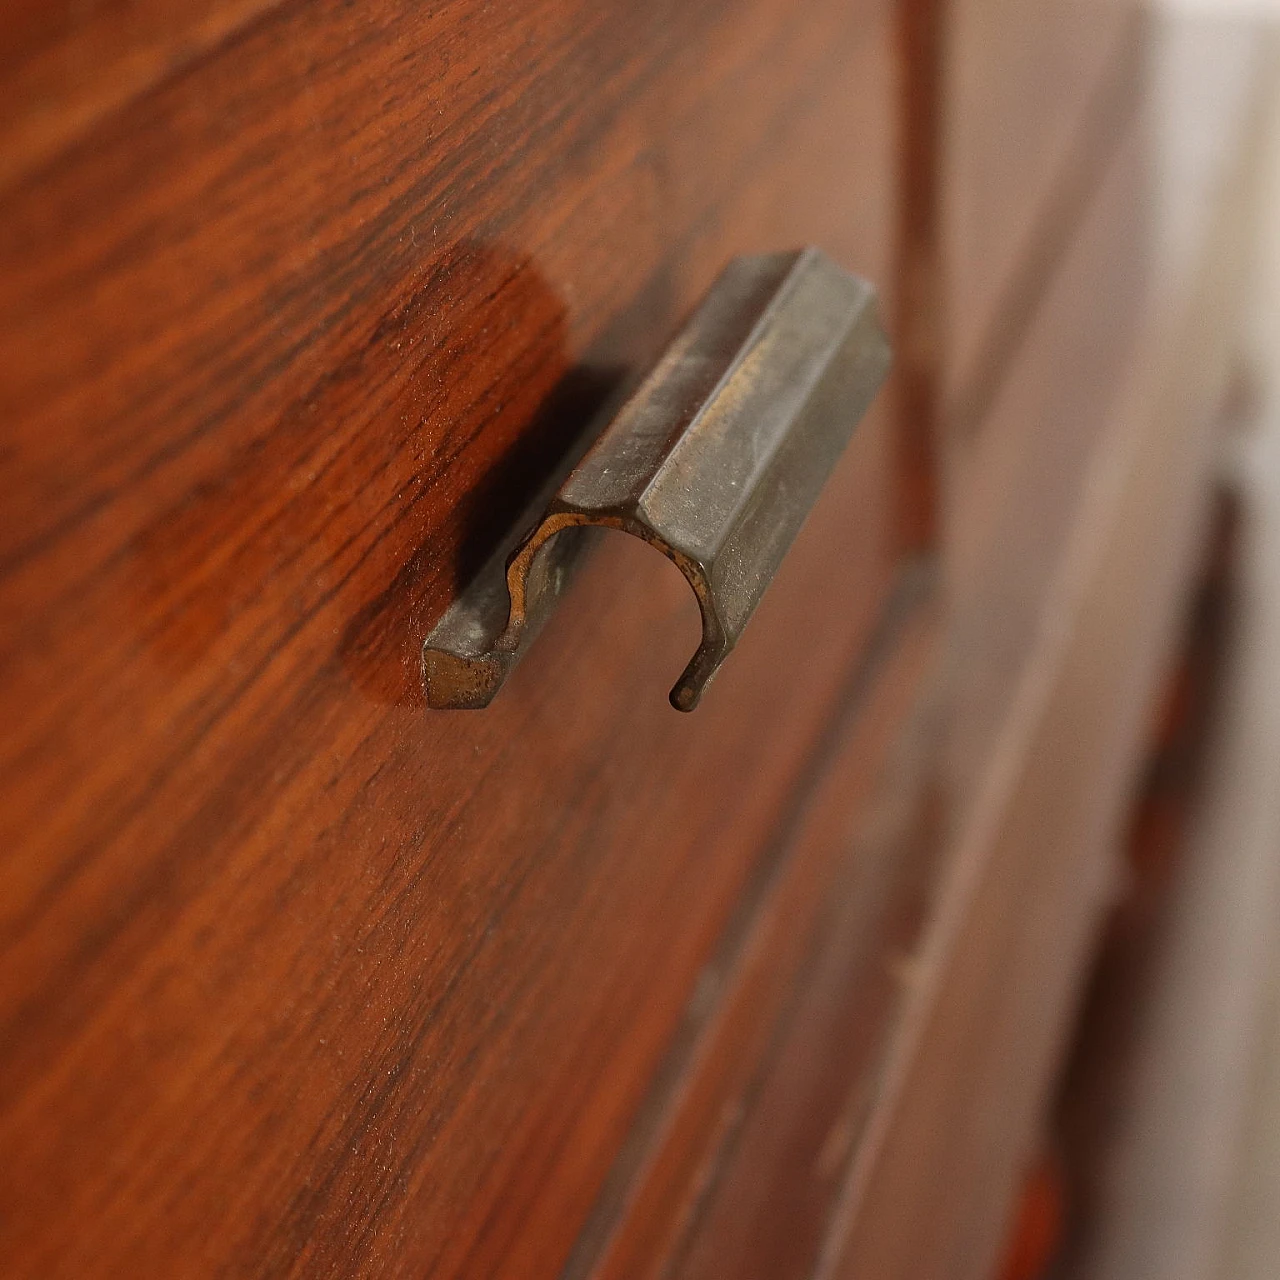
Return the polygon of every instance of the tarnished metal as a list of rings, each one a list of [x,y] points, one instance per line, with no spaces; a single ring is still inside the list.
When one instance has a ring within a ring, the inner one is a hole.
[[[596,526],[620,529],[647,541],[676,564],[693,588],[701,613],[704,636],[669,697],[676,709],[691,711],[740,635],[889,366],[889,348],[876,319],[874,290],[813,248],[795,252],[738,258],[731,263],[658,363],[564,480],[544,497],[438,622],[424,643],[423,670],[429,707],[478,708],[487,705],[555,607]]]

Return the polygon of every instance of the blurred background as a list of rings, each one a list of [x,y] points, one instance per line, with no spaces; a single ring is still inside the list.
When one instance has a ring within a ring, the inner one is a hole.
[[[1267,104],[1259,116],[1257,208],[1252,241],[1242,248],[1251,262],[1238,374],[1221,425],[1215,526],[1179,663],[1161,698],[1156,743],[1127,826],[1127,873],[1090,983],[1041,1164],[1030,1174],[1005,1274],[1069,1280],[1269,1280],[1280,1275],[1280,99],[1267,53],[1280,22],[1276,0],[1162,0],[1154,5],[1160,107],[1156,118],[1155,206],[1166,244],[1176,245],[1202,213],[1220,122],[1242,106],[1232,98],[1260,57]]]

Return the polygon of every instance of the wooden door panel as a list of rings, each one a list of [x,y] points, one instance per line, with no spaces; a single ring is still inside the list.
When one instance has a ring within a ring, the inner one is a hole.
[[[154,38],[127,95],[85,108],[76,60],[128,58],[90,25],[43,34],[5,56],[45,59],[47,121],[13,145],[0,227],[0,703],[0,1146],[0,1251],[18,1274],[554,1274],[568,1253],[728,916],[765,848],[881,606],[894,565],[894,454],[883,407],[865,422],[731,662],[692,718],[670,711],[664,692],[696,642],[696,611],[676,571],[640,545],[608,544],[490,711],[427,714],[416,683],[420,638],[582,424],[632,382],[731,254],[812,242],[882,283],[890,257],[894,85],[886,3],[785,3],[360,5],[318,1],[246,11],[195,51],[161,7],[130,8]]]

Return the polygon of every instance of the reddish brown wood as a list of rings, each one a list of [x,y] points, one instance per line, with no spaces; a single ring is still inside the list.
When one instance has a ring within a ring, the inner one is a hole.
[[[820,1276],[989,1277],[996,1264],[1010,1206],[1041,1124],[1102,911],[1112,894],[1127,791],[1132,785],[1206,516],[1213,472],[1213,413],[1228,379],[1234,313],[1242,287],[1249,161],[1240,130],[1221,136],[1225,163],[1200,244],[1164,258],[1158,286],[1130,285],[1137,310],[1127,329],[1138,337],[1119,360],[1089,281],[1102,265],[1134,261],[1134,246],[1151,242],[1143,220],[1144,119],[1132,122],[1039,314],[995,414],[981,441],[993,447],[1022,427],[1027,446],[999,458],[1010,486],[991,502],[992,522],[1022,521],[985,544],[987,579],[1003,578],[989,615],[976,629],[952,637],[947,689],[966,694],[980,715],[948,722],[959,733],[954,842],[915,969],[916,980],[884,1075],[878,1106],[851,1168]],[[1054,428],[1047,405],[1071,402],[1045,378],[1049,368],[1093,389],[1095,408],[1070,415],[1074,430],[1089,441],[1077,463],[1075,435]],[[1028,486],[1039,499],[1052,544],[1028,540],[1007,557],[1000,543],[1039,527],[1029,508],[1019,516]],[[957,619],[978,608],[980,571],[953,586]],[[1062,526],[1055,504],[1064,485],[1076,491]],[[1039,573],[1038,590],[1021,576]]]
[[[169,0],[102,0],[92,5],[49,5],[37,0],[13,0],[0,33],[0,189],[8,187],[53,158],[62,149],[87,135],[103,118],[209,52],[277,4],[282,0],[190,0],[181,6]]]
[[[826,765],[797,796],[791,829],[738,928],[729,930],[696,1026],[676,1049],[645,1108],[650,1121],[638,1126],[569,1274],[611,1278],[672,1275],[804,1275],[813,1268],[839,1175],[852,1148],[900,996],[900,977],[884,960],[909,944],[920,926],[936,847],[919,829],[929,810],[919,803],[930,754],[926,724],[901,743],[904,727],[920,709],[922,686],[934,659],[937,623],[930,580],[918,573],[905,576],[863,669],[856,673],[828,740]]]
[[[942,272],[944,68],[949,9],[944,0],[898,0],[896,38],[903,73],[900,77],[898,218],[896,273],[899,314],[896,325],[899,438],[903,459],[904,539],[915,551],[935,547],[938,535],[938,468],[936,461],[940,440],[940,363],[947,338],[943,332],[945,288]]]
[[[904,733],[901,722],[887,768],[880,768],[870,804],[849,818],[847,800],[860,771],[852,742],[812,804],[804,830],[805,843],[835,864],[812,918],[805,918],[806,946],[790,996],[771,1029],[766,1051],[753,1066],[744,1098],[729,1114],[705,1172],[692,1219],[673,1243],[674,1274],[706,1280],[721,1276],[810,1276],[816,1270],[845,1174],[875,1113],[881,1073],[912,982],[910,959],[927,924],[944,847],[935,824],[945,817],[933,786],[934,708],[913,681],[914,705]],[[897,664],[937,658],[933,619],[921,619],[901,644]]]
[[[949,382],[950,399],[936,405],[935,412],[954,452],[962,453],[975,435],[990,421],[997,397],[1068,250],[1139,99],[1148,47],[1143,16],[1136,12],[1121,32],[1098,75],[1099,82],[1080,113],[1082,117],[1050,174],[1041,176],[1045,188],[1035,193],[1036,214],[1014,253],[1000,263],[1004,276],[999,296],[983,325],[971,321],[982,313],[972,306],[954,305],[955,345],[952,378],[939,377],[939,388]],[[1031,192],[1016,192],[1025,201]]]
[[[953,501],[945,481],[966,440],[986,421],[997,393],[1102,173],[1134,101],[1142,48],[1142,26],[1131,0],[1047,0],[1031,5],[1000,0],[899,0],[897,45],[904,72],[901,80],[898,262],[898,376],[899,446],[903,455],[904,537],[915,548],[939,541],[938,514]]]
[[[1045,1280],[1061,1248],[1067,1211],[1066,1190],[1061,1162],[1053,1152],[1043,1152],[1024,1177],[1000,1267],[997,1273],[998,1280]]]
[[[419,637],[582,421],[640,370],[731,253],[813,241],[883,282],[893,221],[890,14],[882,0],[814,0],[801,23],[786,0],[411,5],[281,4],[193,52],[156,6],[155,60],[124,97],[85,108],[70,71],[47,100],[55,122],[13,160],[0,225],[0,938],[0,1252],[15,1274],[556,1274],[575,1239],[730,913],[766,850],[882,602],[895,558],[893,452],[883,409],[865,424],[733,660],[692,719],[670,712],[663,695],[697,634],[681,579],[643,547],[607,547],[494,707],[481,715],[426,715],[416,693]],[[99,21],[31,37],[31,58],[91,56]]]

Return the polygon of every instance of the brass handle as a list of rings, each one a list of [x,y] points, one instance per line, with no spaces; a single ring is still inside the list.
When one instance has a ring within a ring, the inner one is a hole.
[[[676,709],[690,711],[738,639],[844,447],[887,373],[891,353],[876,318],[874,289],[813,249],[733,259],[655,367],[553,493],[536,504],[533,523],[523,522],[440,619],[423,644],[423,671],[428,705],[435,708],[480,708],[489,703],[563,594],[593,525],[621,529],[647,541],[674,562],[689,581],[702,612],[703,640],[669,696]]]

